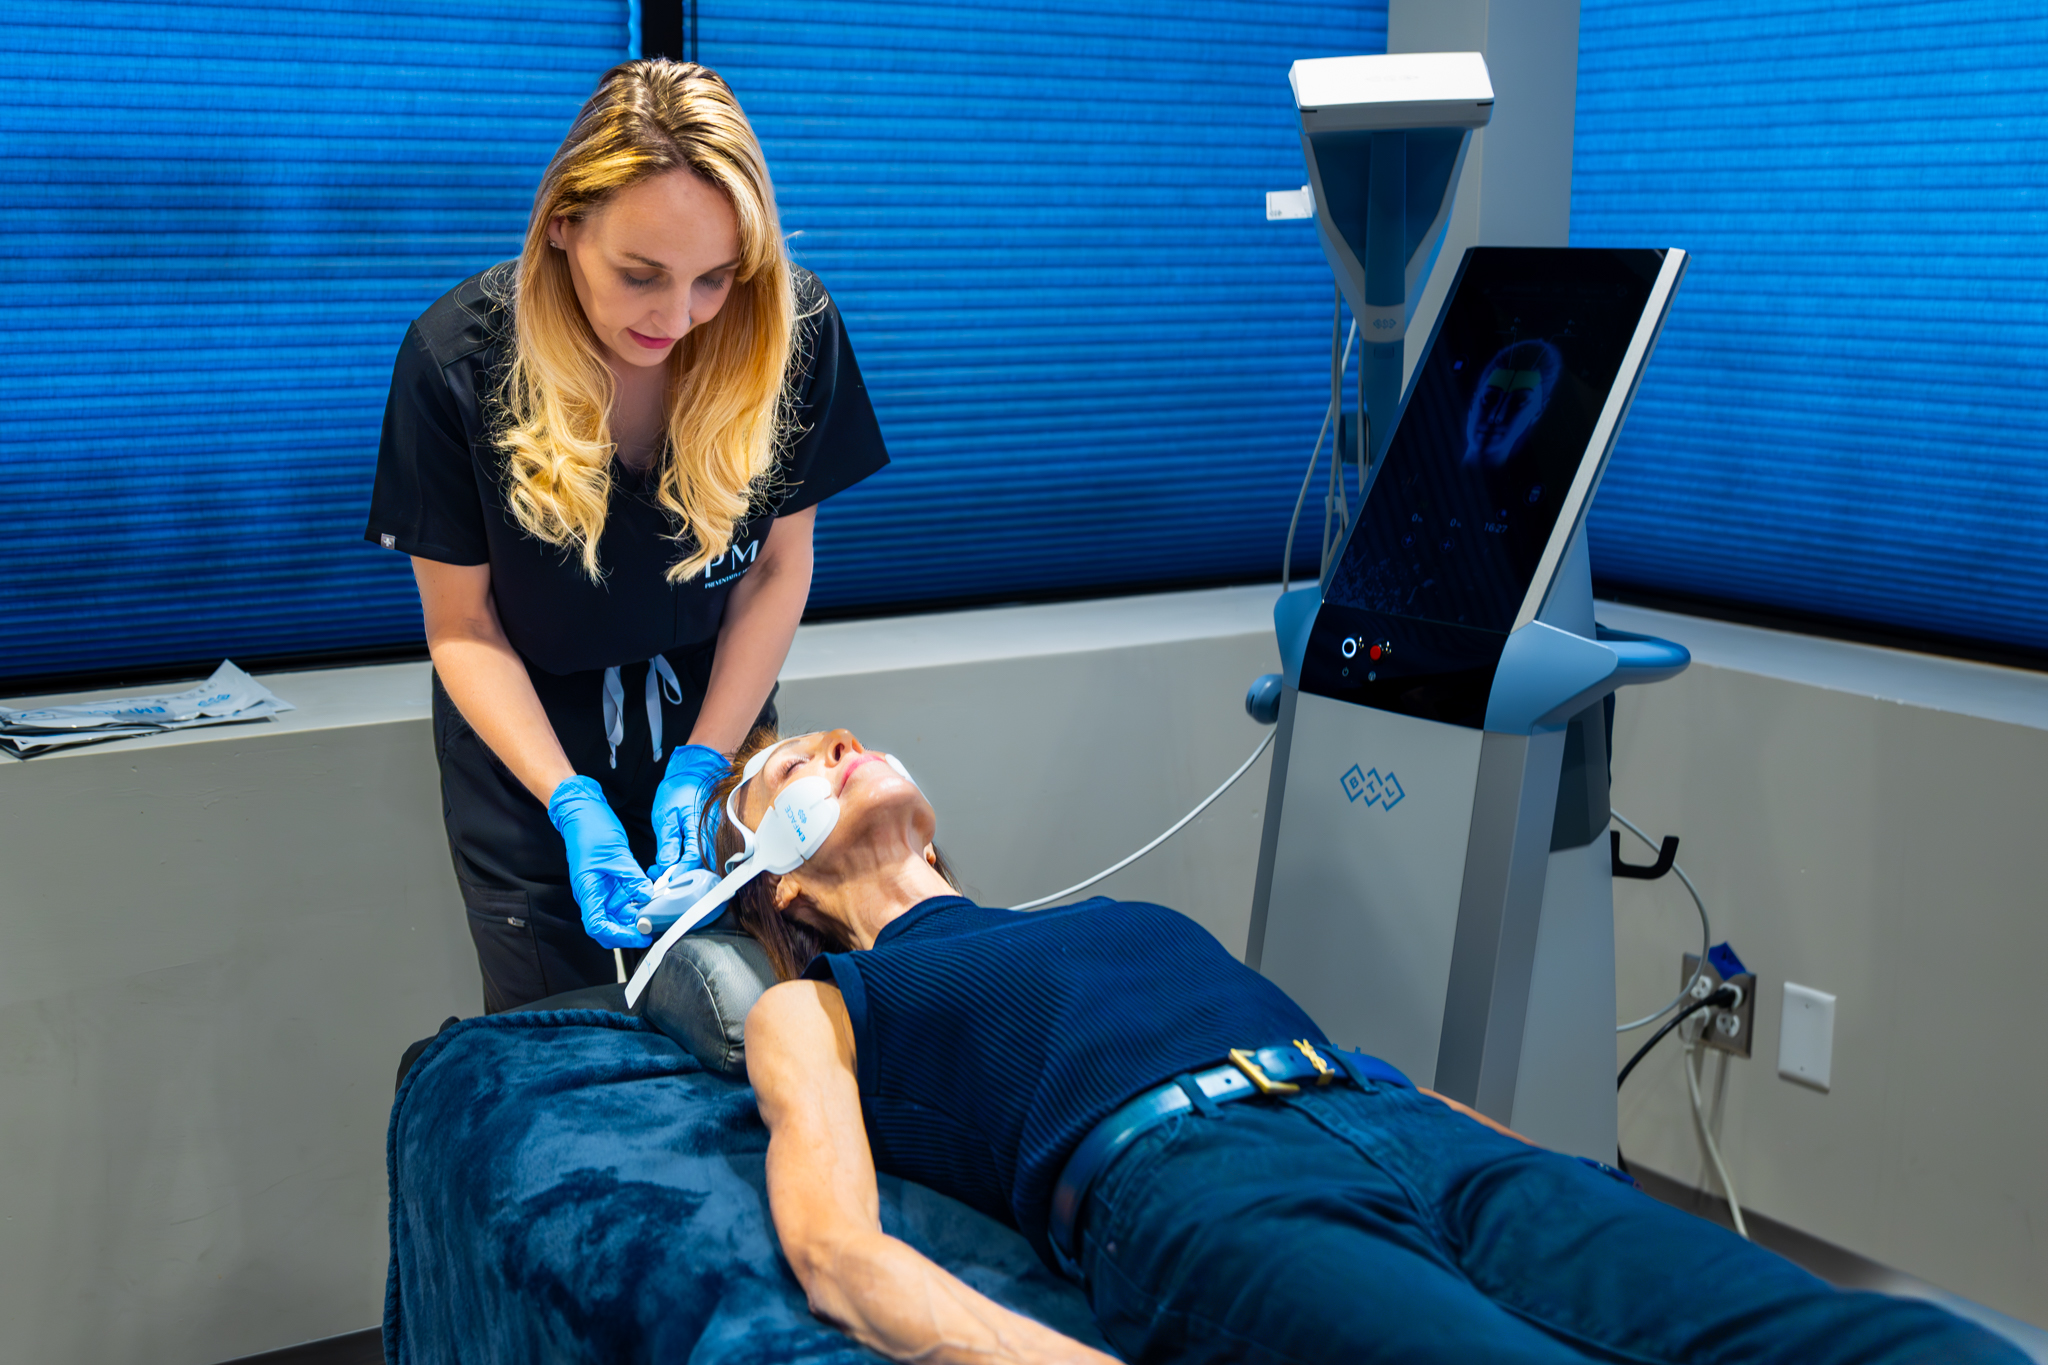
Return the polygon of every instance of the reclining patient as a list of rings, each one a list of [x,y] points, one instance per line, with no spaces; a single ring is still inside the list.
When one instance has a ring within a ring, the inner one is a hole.
[[[734,899],[735,918],[762,944],[780,976],[746,1018],[746,1063],[770,1137],[766,1176],[774,1228],[814,1312],[884,1355],[901,1361],[1104,1361],[1101,1354],[992,1303],[880,1227],[876,1170],[918,1181],[1018,1227],[1042,1257],[1081,1281],[1106,1339],[1131,1362],[2024,1361],[2015,1348],[1930,1304],[1838,1290],[1728,1232],[1659,1203],[1585,1162],[1540,1149],[1370,1059],[1341,1055],[1293,1001],[1183,916],[1157,905],[1100,900],[1027,914],[977,906],[955,892],[933,850],[934,808],[901,770],[838,729],[781,741],[757,732],[736,762],[769,752],[751,779],[729,774],[717,797],[753,831],[790,783],[818,777],[838,800],[837,824],[801,866],[749,882]],[[721,867],[743,848],[729,821],[716,834]],[[1120,1151],[1110,1137],[1141,1129]]]

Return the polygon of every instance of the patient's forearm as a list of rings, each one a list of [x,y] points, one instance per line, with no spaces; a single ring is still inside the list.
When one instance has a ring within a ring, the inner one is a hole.
[[[814,1250],[798,1269],[814,1312],[890,1359],[933,1365],[991,1365],[995,1362],[1113,1362],[1111,1358],[987,1299],[904,1243],[879,1231],[863,1231]]]

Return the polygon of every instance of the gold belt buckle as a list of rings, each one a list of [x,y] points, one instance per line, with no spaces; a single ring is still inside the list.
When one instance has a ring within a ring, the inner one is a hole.
[[[1293,1040],[1293,1045],[1309,1059],[1316,1071],[1316,1085],[1321,1086],[1327,1085],[1337,1078],[1337,1073],[1326,1060],[1322,1058],[1312,1045],[1303,1039]]]
[[[1249,1078],[1261,1094],[1283,1096],[1297,1094],[1300,1090],[1299,1085],[1271,1079],[1259,1065],[1250,1051],[1245,1049],[1230,1049],[1227,1055],[1228,1060]]]

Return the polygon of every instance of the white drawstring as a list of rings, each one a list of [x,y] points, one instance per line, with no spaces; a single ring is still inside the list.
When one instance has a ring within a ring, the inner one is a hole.
[[[659,763],[663,753],[663,727],[660,698],[665,691],[671,704],[680,704],[683,699],[679,679],[664,656],[658,655],[648,661],[645,694],[645,703],[649,721],[653,760]],[[617,749],[624,737],[623,703],[624,691],[619,666],[605,669],[603,681],[603,714],[610,756],[610,766],[615,769]]]
[[[683,698],[679,680],[665,657],[657,655],[650,660],[646,679],[645,700],[652,741],[652,758],[659,763],[663,754],[663,728],[661,706],[661,694],[666,691],[670,704],[680,704]]]
[[[610,766],[615,769],[617,748],[624,738],[623,706],[623,687],[618,666],[605,669],[603,681],[603,713],[610,753]]]

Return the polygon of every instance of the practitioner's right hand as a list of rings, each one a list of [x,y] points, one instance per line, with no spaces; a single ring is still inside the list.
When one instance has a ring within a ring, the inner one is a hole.
[[[548,805],[549,818],[565,840],[571,872],[571,885],[587,933],[602,946],[614,948],[643,948],[651,945],[651,938],[638,932],[636,921],[652,890],[634,856],[622,825],[610,807],[597,780],[578,775],[557,784]]]

